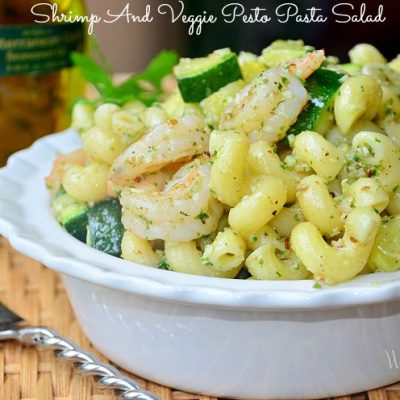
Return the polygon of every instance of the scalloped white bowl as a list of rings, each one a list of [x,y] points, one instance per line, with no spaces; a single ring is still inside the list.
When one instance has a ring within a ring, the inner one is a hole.
[[[400,272],[365,275],[341,285],[314,290],[312,281],[288,281],[276,282],[232,280],[194,276],[155,269],[128,262],[99,252],[79,242],[65,232],[52,216],[44,180],[57,153],[68,153],[80,146],[79,139],[71,130],[38,140],[33,146],[12,156],[7,166],[0,170],[0,231],[17,250],[61,273],[77,317],[90,340],[109,358],[126,369],[146,378],[178,389],[224,397],[255,399],[321,398],[349,394],[389,384],[400,379],[400,371],[393,362],[395,355],[400,362]]]

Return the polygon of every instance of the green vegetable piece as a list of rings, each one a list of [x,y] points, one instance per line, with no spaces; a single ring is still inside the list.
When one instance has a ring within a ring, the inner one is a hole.
[[[244,80],[238,80],[228,84],[201,101],[200,105],[202,110],[206,117],[207,123],[215,128],[217,128],[222,113],[227,105],[235,96],[245,85]]]
[[[117,85],[115,95],[117,98],[128,99],[132,99],[132,92],[137,96],[136,98],[142,101],[146,104],[151,104],[159,100],[159,97],[163,94],[163,90],[161,84],[164,77],[172,73],[172,68],[178,63],[178,54],[173,51],[168,51],[164,50],[159,53],[149,64],[145,70],[131,77],[118,86]],[[151,89],[145,89],[143,86],[143,82],[148,82],[154,87]]]
[[[74,199],[66,194],[65,190],[62,187],[57,193],[52,205],[56,218],[65,229],[68,232],[77,239],[83,242],[86,242],[86,232],[88,221],[87,215],[88,207],[85,203]]]
[[[88,56],[77,52],[73,52],[71,56],[72,60],[75,66],[79,67],[80,70],[84,78],[95,87],[99,94],[104,97],[111,97],[113,93],[114,86],[112,82],[111,75],[107,72],[101,67],[92,59]]]
[[[242,78],[242,74],[238,62],[237,55],[227,48],[214,51],[208,57],[188,59],[190,58],[182,58],[179,63],[173,70],[177,79],[180,92],[185,102],[199,102],[229,83],[236,81]]]
[[[107,200],[97,204],[88,211],[88,236],[87,243],[94,248],[108,254],[119,257],[121,254],[121,245],[123,233],[123,226],[121,220],[121,205],[117,199],[110,200]]]
[[[367,264],[374,270],[388,272],[392,272],[400,269],[400,214],[399,214],[384,220],[376,237],[374,246],[373,247]]]
[[[67,193],[62,185],[57,191],[55,195],[56,198],[66,195]]]
[[[243,267],[238,273],[235,277],[235,279],[247,279],[251,277],[251,275],[248,270],[247,268]]]
[[[358,64],[350,63],[346,63],[348,64],[340,64],[339,63],[338,68],[344,72],[349,75],[354,75],[360,73],[362,67]]]
[[[320,68],[311,75],[305,82],[305,87],[309,94],[310,100],[298,118],[296,122],[289,130],[287,135],[296,135],[308,130],[317,132],[323,134],[328,130],[333,120],[333,107],[335,96],[343,81],[345,75],[325,68]]]
[[[63,225],[67,232],[71,234],[73,236],[80,241],[84,243],[86,242],[86,236],[87,226],[88,222],[87,211],[83,212],[82,212],[64,223]]]
[[[131,100],[139,100],[143,102],[148,106],[159,100],[163,92],[161,85],[163,78],[172,72],[172,68],[178,62],[178,56],[176,52],[170,51],[162,51],[152,60],[144,71],[132,76],[118,85],[113,83],[112,78],[112,74],[104,68],[98,65],[94,60],[87,56],[79,53],[72,53],[72,62],[79,68],[84,78],[95,87],[102,98],[92,101],[96,104],[100,102],[107,102],[122,105]],[[148,85],[142,83],[147,81]]]
[[[204,225],[205,221],[205,220],[209,218],[209,215],[203,212],[202,212],[197,215],[196,215],[195,219],[199,219]]]
[[[166,270],[172,270],[170,265],[166,257],[164,256],[157,265],[158,270],[159,269]]]
[[[263,50],[262,53],[259,57],[259,61],[269,67],[274,67],[280,64],[302,56],[309,52],[315,49],[311,46],[306,46],[302,40],[276,40]]]
[[[306,51],[302,49],[279,49],[275,50],[271,50],[263,52],[259,59],[262,63],[269,67],[274,67],[280,64],[302,56],[306,54]]]

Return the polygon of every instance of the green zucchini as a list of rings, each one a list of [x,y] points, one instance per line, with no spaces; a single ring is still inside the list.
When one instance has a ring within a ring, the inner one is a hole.
[[[247,52],[240,52],[238,58],[238,62],[240,66],[244,81],[247,83],[251,82],[255,78],[261,74],[261,73],[267,69],[267,66],[259,61],[257,56],[255,54]]]
[[[361,69],[362,67],[360,65],[352,63],[349,63],[345,64],[338,64],[337,66],[339,69],[340,70],[349,75],[355,75],[361,73]]]
[[[87,213],[87,208],[75,207],[67,210],[62,223],[67,232],[68,232],[77,239],[82,242],[86,242],[86,232],[88,220]]]
[[[217,130],[220,119],[222,113],[227,105],[235,96],[245,85],[244,80],[239,80],[230,83],[212,94],[200,102],[201,108],[206,118],[207,123]]]
[[[124,229],[121,220],[121,205],[117,199],[113,199],[98,203],[91,208],[88,212],[87,244],[96,249],[105,253],[115,256],[120,257],[121,253],[121,243]]]
[[[196,58],[182,58],[179,63],[174,69],[174,73],[177,79],[179,89],[185,102],[199,102],[221,88],[231,82],[238,80],[242,78],[240,67],[238,63],[237,55],[227,48],[214,51],[208,57]]]
[[[276,40],[263,50],[261,55],[259,56],[258,60],[265,65],[271,68],[279,65],[280,64],[302,56],[309,52],[315,49],[311,46],[306,46],[302,40]]]
[[[157,265],[156,267],[159,269],[166,270],[171,270],[171,267],[166,257],[164,256]]]
[[[246,267],[243,267],[238,273],[235,277],[235,279],[240,279],[244,280],[250,278],[252,276]]]
[[[333,121],[333,107],[335,96],[343,82],[345,75],[338,72],[323,68],[320,68],[311,75],[305,82],[305,87],[309,94],[310,100],[298,118],[296,122],[289,130],[287,134],[289,135],[293,134],[296,135],[308,130],[317,132],[323,135],[329,128]]]
[[[400,226],[400,215],[399,214],[382,219],[382,224],[375,239],[375,242],[368,261],[368,265],[374,270],[388,272],[396,271],[400,269],[400,238],[399,234]]]
[[[77,239],[83,242],[86,242],[86,235],[88,220],[88,207],[86,203],[74,199],[61,190],[56,196],[53,202],[53,208],[56,218],[65,229],[69,233]]]

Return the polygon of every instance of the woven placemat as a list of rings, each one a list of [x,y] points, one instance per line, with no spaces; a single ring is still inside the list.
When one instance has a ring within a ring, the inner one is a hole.
[[[98,353],[90,344],[78,325],[61,282],[57,274],[38,263],[13,250],[4,239],[0,237],[0,300],[26,319],[32,324],[46,325],[56,329],[62,334],[70,338],[86,349],[93,351],[103,361],[108,361],[105,357]],[[0,400],[112,400],[116,398],[111,391],[103,391],[96,388],[91,377],[83,377],[72,371],[71,367],[57,360],[51,351],[38,351],[32,348],[23,347],[15,342],[0,343]],[[146,389],[155,393],[163,400],[217,400],[211,397],[191,394],[164,387],[144,380],[136,376],[126,373],[136,379]],[[340,398],[344,400],[400,400],[400,384],[396,384],[389,387]]]

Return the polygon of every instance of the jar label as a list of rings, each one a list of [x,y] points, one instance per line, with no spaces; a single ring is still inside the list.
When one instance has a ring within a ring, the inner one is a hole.
[[[0,76],[6,76],[36,74],[48,73],[72,66],[70,55],[72,51],[83,51],[84,37],[84,25],[80,21],[75,23],[53,24],[38,24],[3,26],[0,27]]]

